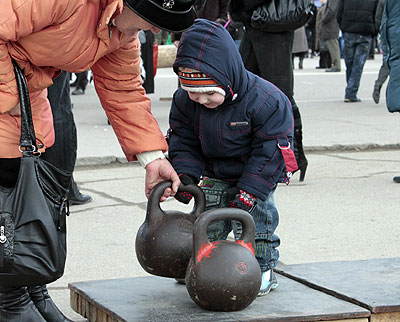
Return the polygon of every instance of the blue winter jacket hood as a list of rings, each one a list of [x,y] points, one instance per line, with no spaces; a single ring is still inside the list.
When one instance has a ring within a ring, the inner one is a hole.
[[[180,88],[174,93],[170,114],[169,158],[178,174],[185,173],[198,179],[205,174],[222,180],[236,182],[238,187],[264,200],[275,186],[285,178],[285,165],[282,153],[279,147],[292,147],[293,131],[293,114],[289,100],[277,87],[246,70],[236,45],[228,32],[220,24],[197,18],[192,27],[182,34],[173,68],[177,74],[179,66],[197,70],[210,76],[224,88],[226,94],[224,103],[215,109],[209,109],[202,105],[191,100],[186,91]]]

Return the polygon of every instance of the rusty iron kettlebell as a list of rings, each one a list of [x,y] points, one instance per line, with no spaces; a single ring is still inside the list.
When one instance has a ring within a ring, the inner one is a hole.
[[[194,225],[193,254],[188,266],[185,279],[187,290],[193,301],[206,310],[215,311],[238,311],[244,309],[254,301],[260,289],[261,283],[261,271],[257,260],[254,255],[255,237],[255,225],[252,216],[244,210],[233,208],[219,208],[206,211],[199,216]],[[210,223],[217,220],[238,220],[242,225],[243,229],[242,236],[236,241],[221,240],[210,242],[207,235],[207,229]]]
[[[196,184],[184,185],[180,185],[178,191],[189,192],[194,198],[194,207],[190,213],[185,213],[178,211],[163,211],[160,206],[160,199],[165,189],[172,186],[171,181],[164,181],[156,185],[152,190],[149,196],[145,221],[140,227],[137,233],[135,247],[138,260],[143,269],[150,274],[166,277],[177,278],[184,278],[189,260],[192,254],[193,240],[193,226],[196,219],[204,210],[205,206],[205,199],[203,191]]]

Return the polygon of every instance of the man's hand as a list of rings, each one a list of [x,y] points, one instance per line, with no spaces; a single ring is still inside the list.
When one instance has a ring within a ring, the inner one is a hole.
[[[162,181],[168,180],[172,180],[172,188],[167,188],[164,192],[163,196],[161,197],[160,201],[165,201],[169,197],[175,195],[177,191],[180,184],[180,180],[177,174],[167,159],[158,159],[151,162],[146,165],[145,191],[146,196],[148,199],[151,189],[158,183]]]
[[[19,103],[10,110],[7,112],[12,116],[20,116],[21,114],[21,112],[20,103]]]

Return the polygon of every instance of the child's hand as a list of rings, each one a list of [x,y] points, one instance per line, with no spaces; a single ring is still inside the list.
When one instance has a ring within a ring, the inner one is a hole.
[[[255,196],[241,189],[240,188],[240,193],[236,195],[234,199],[230,203],[230,207],[233,208],[239,208],[249,212],[253,209],[256,198]]]
[[[187,192],[183,192],[179,191],[174,195],[175,199],[182,203],[187,204],[190,202],[193,196],[189,193]],[[179,178],[182,184],[187,185],[195,182],[194,178],[191,177],[191,176],[184,174],[179,174]]]

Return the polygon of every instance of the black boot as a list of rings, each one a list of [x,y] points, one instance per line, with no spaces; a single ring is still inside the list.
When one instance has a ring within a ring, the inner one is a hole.
[[[302,55],[300,56],[299,57],[299,69],[303,69],[303,64],[304,56]]]
[[[12,289],[13,290],[0,291],[0,321],[9,322],[46,322],[33,303],[28,292],[27,287],[20,287],[22,288]]]
[[[294,117],[294,152],[299,169],[295,171],[300,170],[300,177],[299,181],[304,181],[306,170],[308,165],[308,161],[306,158],[304,153],[302,139],[303,141],[302,130],[302,125],[301,116],[298,108],[293,98],[291,98],[292,105]]]
[[[58,308],[50,297],[47,290],[46,285],[40,286],[28,287],[30,297],[38,310],[43,317],[47,322],[73,322],[73,321],[64,316],[62,312]]]
[[[381,87],[382,85],[375,83],[375,84],[372,96],[375,103],[378,104],[380,99],[380,95]]]

